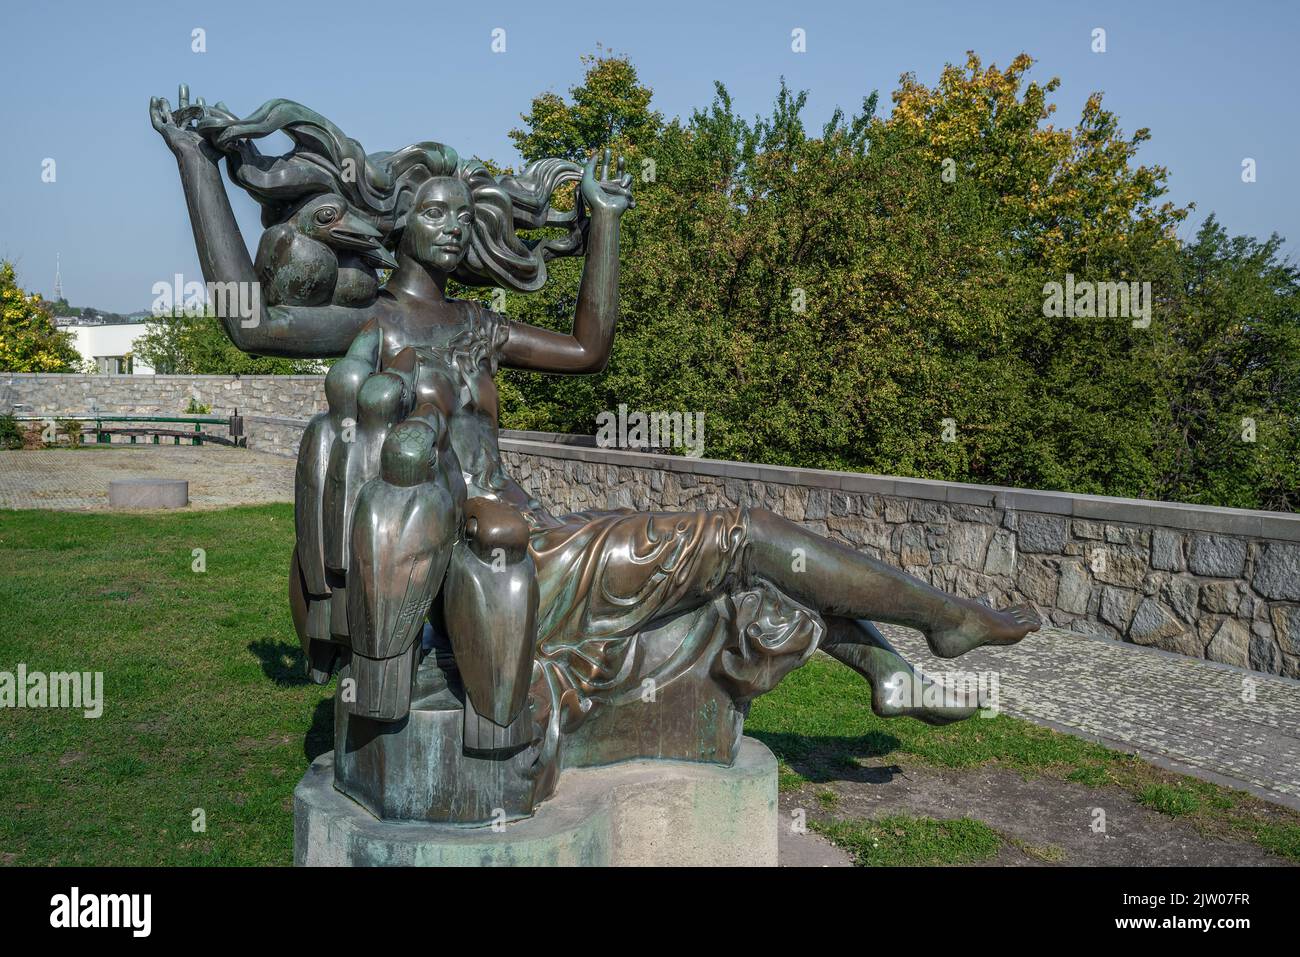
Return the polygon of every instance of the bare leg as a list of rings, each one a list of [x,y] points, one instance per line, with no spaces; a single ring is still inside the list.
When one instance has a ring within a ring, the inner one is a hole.
[[[931,725],[944,725],[970,717],[978,711],[980,704],[977,696],[969,700],[942,704],[925,704],[935,698],[935,682],[914,670],[869,621],[831,618],[827,620],[828,634],[822,650],[856,671],[866,679],[872,688],[872,711],[882,717],[910,716]]]
[[[951,595],[882,562],[813,533],[763,508],[750,509],[749,561],[751,571],[827,617],[879,620],[922,630],[934,654],[951,659],[983,644],[1013,644],[1041,625],[1037,615],[1029,606],[1017,606],[1001,613],[971,600]]]

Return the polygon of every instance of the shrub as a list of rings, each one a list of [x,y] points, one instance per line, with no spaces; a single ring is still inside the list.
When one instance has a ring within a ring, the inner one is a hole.
[[[61,419],[57,421],[58,431],[66,435],[70,446],[79,446],[82,442],[82,437],[83,425],[79,420],[73,419]]]
[[[24,446],[23,430],[12,413],[0,415],[0,449],[11,450],[20,449]]]

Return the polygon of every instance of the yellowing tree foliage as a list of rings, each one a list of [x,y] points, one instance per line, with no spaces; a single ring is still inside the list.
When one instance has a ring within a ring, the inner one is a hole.
[[[73,345],[71,336],[57,329],[39,294],[29,294],[18,286],[14,268],[10,262],[0,262],[0,371],[17,372],[74,372],[80,363],[80,357]]]

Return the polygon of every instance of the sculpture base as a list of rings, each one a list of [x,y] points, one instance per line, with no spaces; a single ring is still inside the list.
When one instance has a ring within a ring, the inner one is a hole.
[[[294,863],[298,866],[773,866],[777,865],[777,763],[771,752],[760,742],[746,737],[741,741],[735,763],[731,767],[681,761],[639,760],[595,768],[564,769],[555,793],[537,808],[534,816],[496,829],[382,821],[334,788],[334,753],[317,758],[294,792]]]
[[[109,482],[108,495],[110,508],[133,509],[150,509],[183,508],[189,504],[187,480],[138,478],[134,479],[116,479]]]

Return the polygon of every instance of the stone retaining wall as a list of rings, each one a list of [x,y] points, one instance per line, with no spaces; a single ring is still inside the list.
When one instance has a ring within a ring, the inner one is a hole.
[[[1056,626],[1083,634],[1122,640],[1300,679],[1300,515],[1242,510],[680,458],[561,444],[518,433],[501,441],[509,473],[557,513],[597,508],[675,509],[762,506],[896,566],[943,589],[969,598],[988,594],[997,606],[1030,601]]]
[[[96,410],[108,414],[182,415],[190,399],[212,406],[213,415],[227,416],[237,407],[243,415],[304,418],[324,409],[323,375],[281,376],[92,375],[64,374],[0,373],[0,412],[19,406],[22,414],[86,413]]]
[[[997,606],[1028,600],[1053,624],[1078,633],[1122,640],[1300,679],[1300,515],[1242,510],[682,458],[595,448],[587,438],[503,431],[501,444],[509,473],[556,513],[596,508],[675,509],[763,506],[963,597],[989,595]],[[19,402],[31,414],[86,413],[92,402],[105,414],[178,414],[192,395],[221,415],[241,410],[250,447],[293,457],[306,420],[323,406],[322,377],[17,375],[0,375],[0,412]]]
[[[249,448],[295,457],[302,428],[312,415],[325,409],[323,375],[280,376],[105,375],[0,373],[0,410],[29,415],[83,415],[95,412],[116,415],[183,415],[191,399],[210,406],[212,416],[229,416],[237,409],[244,418]]]

